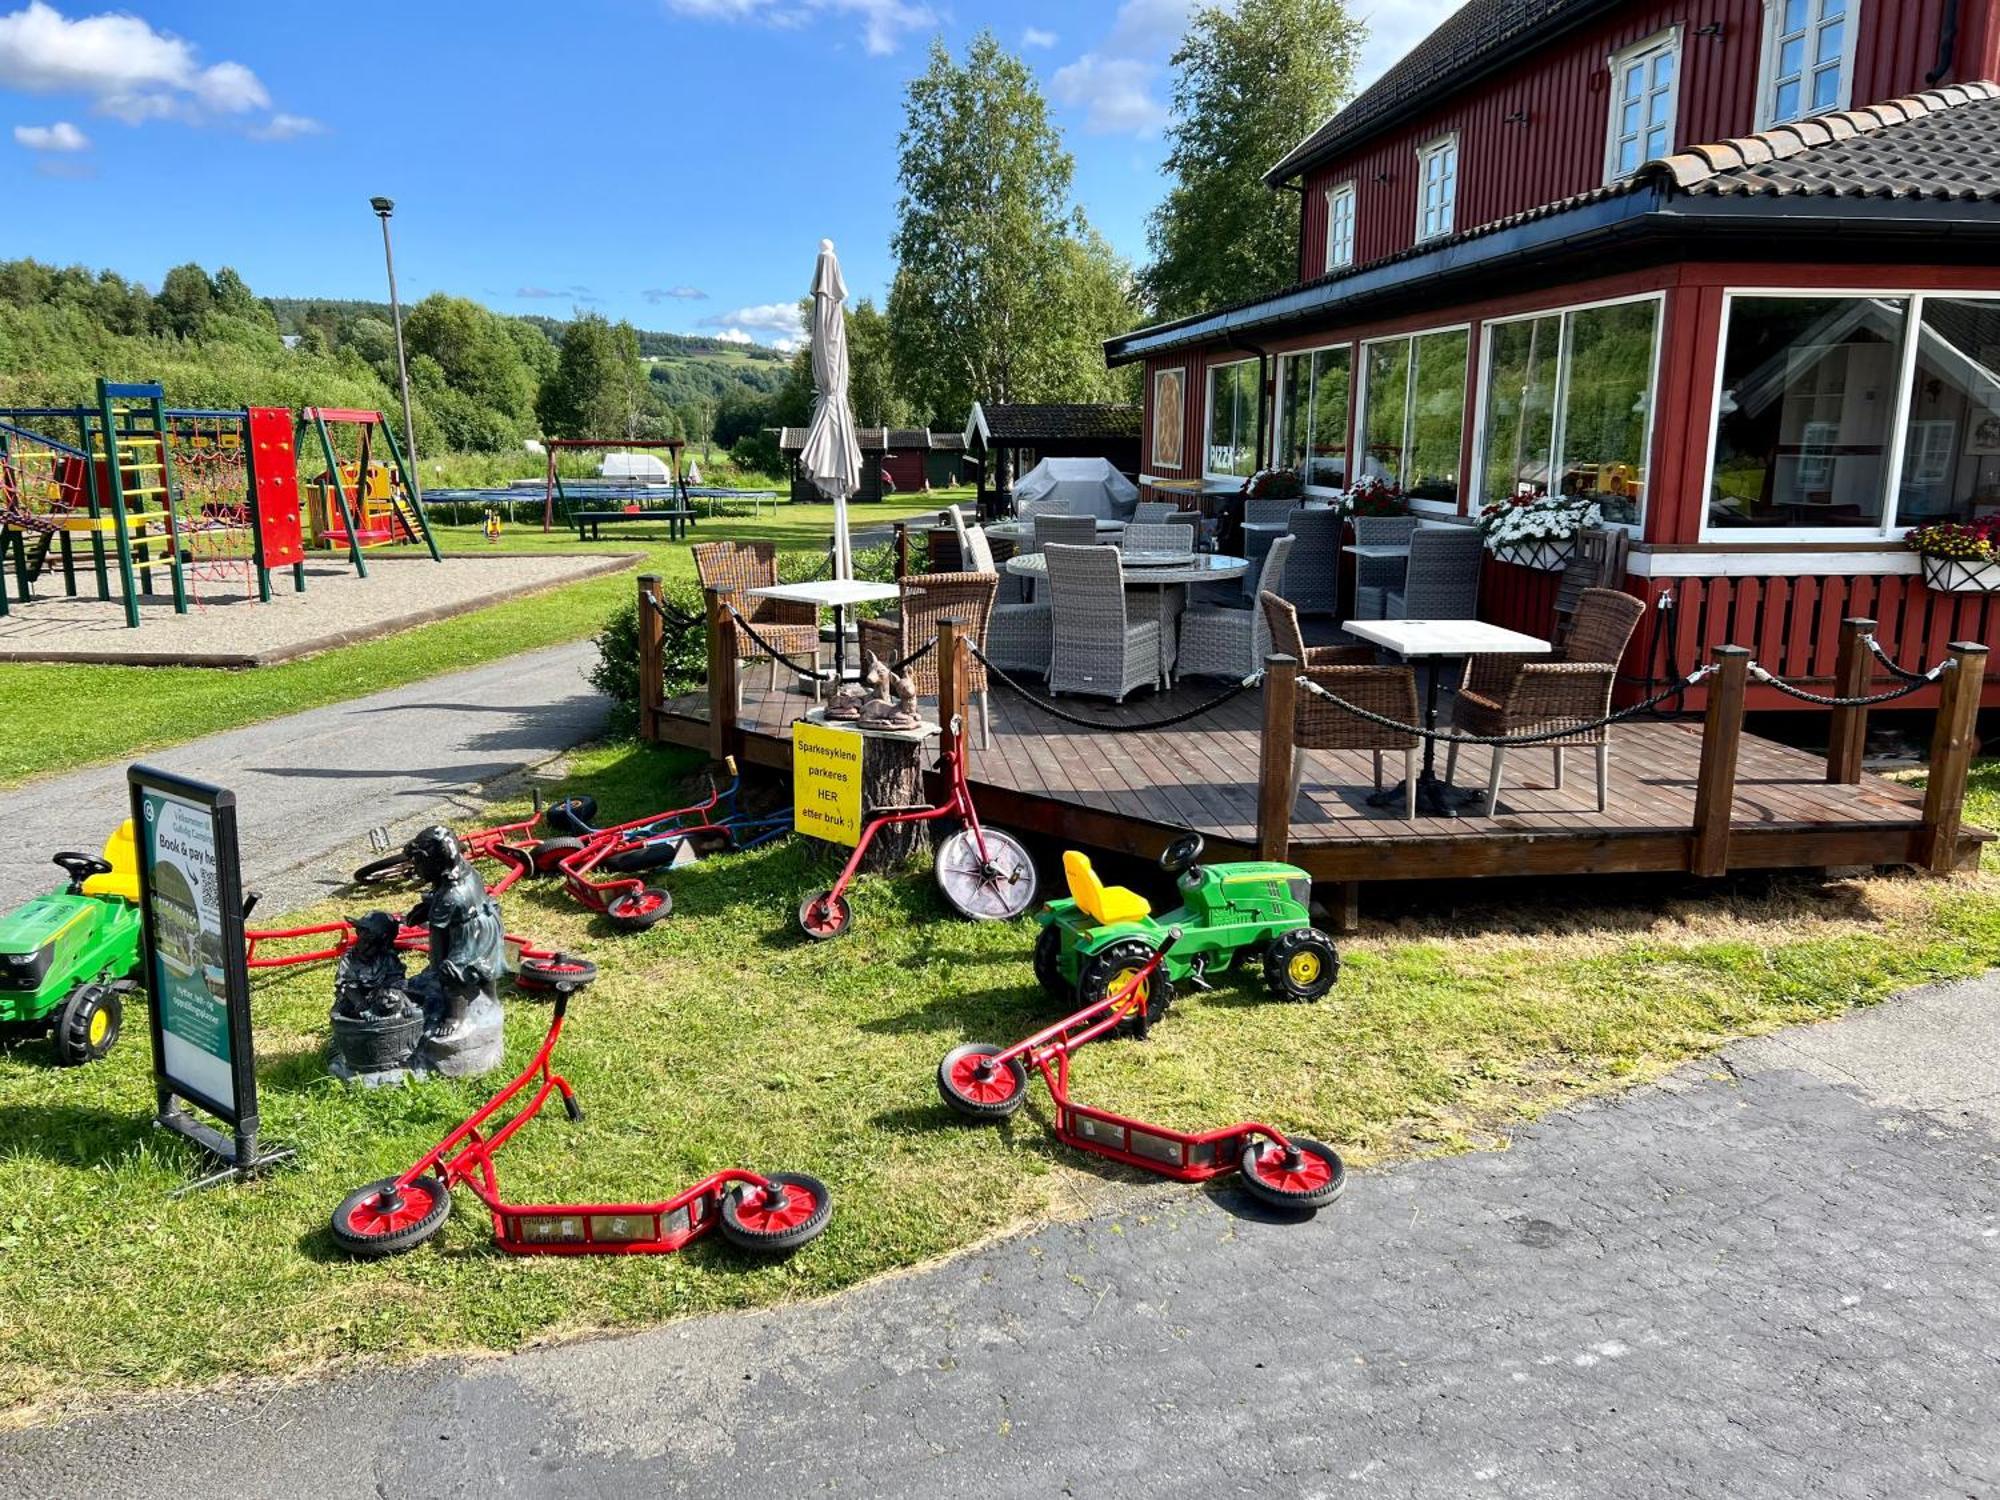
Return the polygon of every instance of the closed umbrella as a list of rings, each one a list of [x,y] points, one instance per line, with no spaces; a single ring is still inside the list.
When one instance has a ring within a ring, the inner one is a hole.
[[[845,579],[853,576],[846,500],[859,486],[862,462],[849,400],[849,361],[844,319],[844,302],[847,292],[831,240],[821,240],[812,289],[813,307],[810,331],[815,389],[813,416],[799,460],[804,476],[835,504],[834,577]]]

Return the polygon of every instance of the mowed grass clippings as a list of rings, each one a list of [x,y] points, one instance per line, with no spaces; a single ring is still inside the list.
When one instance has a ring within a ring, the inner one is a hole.
[[[621,552],[641,557],[633,570],[589,579],[402,632],[285,663],[247,670],[0,662],[0,749],[0,787],[40,775],[114,759],[486,663],[506,656],[591,636],[618,604],[632,597],[638,573],[657,572],[670,581],[695,578],[690,548],[694,541],[733,538],[774,540],[782,551],[822,549],[833,522],[831,505],[785,504],[758,516],[705,517],[686,541],[669,541],[663,525],[606,527],[602,541],[578,544],[573,531],[542,532],[535,524],[510,525],[497,545],[485,542],[478,526],[436,527],[440,547],[447,552]],[[855,529],[932,514],[949,497],[900,500],[852,508]],[[17,617],[32,616],[32,604],[17,609]]]
[[[965,1040],[1012,1041],[1055,1016],[1030,975],[1031,924],[970,925],[947,914],[926,873],[861,882],[849,935],[817,946],[795,934],[794,908],[838,868],[832,849],[795,839],[666,874],[676,911],[647,934],[618,936],[547,884],[519,886],[503,900],[509,928],[592,956],[604,977],[575,1001],[557,1060],[586,1107],[579,1125],[551,1105],[500,1154],[503,1187],[516,1201],[665,1198],[720,1166],[810,1171],[831,1185],[836,1207],[828,1234],[786,1262],[756,1262],[713,1239],[672,1257],[506,1257],[469,1193],[436,1240],[406,1257],[357,1264],[332,1249],[326,1218],[353,1187],[404,1168],[488,1097],[500,1078],[350,1093],[322,1072],[331,971],[305,970],[260,981],[254,998],[264,1132],[300,1158],[264,1182],[172,1197],[199,1169],[188,1149],[152,1130],[144,1014],[136,1004],[114,1056],[82,1070],[56,1070],[40,1043],[0,1053],[0,1409],[25,1422],[127,1390],[194,1385],[245,1375],[290,1377],[340,1362],[483,1350],[823,1294],[969,1246],[1013,1226],[1163,1183],[1058,1144],[1039,1079],[1022,1114],[998,1128],[963,1123],[938,1101],[933,1072],[944,1051]],[[1359,1166],[1503,1141],[1512,1127],[1564,1102],[1660,1072],[1737,1036],[1822,1017],[1925,980],[1980,971],[2000,941],[2000,899],[1987,877],[1745,885],[1704,897],[1605,882],[1585,904],[1472,898],[1435,917],[1415,902],[1342,944],[1345,967],[1334,996],[1312,1008],[1275,1004],[1247,979],[1183,996],[1149,1041],[1093,1044],[1075,1065],[1077,1097],[1187,1129],[1257,1117],[1331,1141]],[[688,800],[690,756],[620,744],[580,754],[566,786],[621,817]],[[547,1022],[542,1004],[509,997],[509,1066],[529,1059]],[[383,899],[365,893],[310,915],[363,911]]]

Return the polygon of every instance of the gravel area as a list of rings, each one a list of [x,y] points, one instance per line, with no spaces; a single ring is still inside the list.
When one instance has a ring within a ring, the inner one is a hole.
[[[277,574],[271,603],[260,604],[241,579],[191,582],[189,613],[175,615],[169,594],[143,597],[140,629],[127,629],[118,600],[102,601],[89,592],[74,599],[62,595],[60,577],[46,577],[37,584],[38,597],[0,620],[0,661],[74,661],[238,667],[264,665],[399,630],[632,565],[636,554],[578,553],[448,556],[441,564],[420,556],[376,554],[368,559],[369,576],[362,580],[344,562],[308,561],[305,592],[294,592],[288,571]]]

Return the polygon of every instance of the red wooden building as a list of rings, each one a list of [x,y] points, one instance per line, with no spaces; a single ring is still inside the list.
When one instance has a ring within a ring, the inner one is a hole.
[[[1112,339],[1108,359],[1146,365],[1142,485],[1233,490],[1260,467],[1296,467],[1319,493],[1374,474],[1398,483],[1421,514],[1453,519],[1523,493],[1589,494],[1634,537],[1627,587],[1657,606],[1626,664],[1632,694],[1732,641],[1791,679],[1827,678],[1839,619],[1868,614],[1899,661],[1930,664],[1952,638],[2000,644],[2000,610],[1991,594],[1931,592],[1900,537],[1911,524],[2000,514],[2000,87],[2000,0],[1700,0],[1692,9],[1645,0],[1470,0],[1422,44],[1271,168],[1269,185],[1302,197],[1298,282],[1249,301]],[[1481,614],[1546,634],[1555,576],[1488,561]]]

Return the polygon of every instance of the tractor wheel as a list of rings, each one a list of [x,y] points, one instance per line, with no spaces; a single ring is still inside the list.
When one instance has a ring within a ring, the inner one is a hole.
[[[531,846],[527,852],[534,872],[539,875],[555,874],[562,862],[586,847],[584,839],[573,837],[561,837],[539,841]]]
[[[1303,1137],[1293,1137],[1288,1148],[1266,1138],[1253,1139],[1244,1148],[1238,1163],[1244,1186],[1251,1195],[1272,1206],[1291,1209],[1315,1209],[1327,1206],[1340,1196],[1345,1186],[1345,1167],[1339,1155],[1326,1145]]]
[[[435,1177],[427,1175],[416,1178],[398,1194],[390,1194],[397,1179],[389,1178],[373,1182],[349,1195],[332,1214],[330,1227],[335,1244],[348,1254],[363,1258],[380,1258],[414,1249],[435,1234],[450,1214],[452,1203],[448,1187]]]
[[[62,1006],[53,1034],[57,1062],[66,1066],[78,1066],[104,1057],[118,1040],[122,1027],[122,1004],[116,991],[104,984],[82,984],[73,989]]]
[[[1281,934],[1268,945],[1262,958],[1266,985],[1276,999],[1309,1004],[1320,999],[1332,988],[1338,977],[1339,957],[1333,940],[1315,928],[1303,927]]]
[[[1080,1006],[1095,1006],[1120,994],[1156,952],[1156,946],[1144,938],[1130,937],[1115,941],[1080,962],[1077,995]],[[1118,1029],[1120,1033],[1143,1037],[1151,1025],[1163,1018],[1173,1002],[1173,990],[1162,966],[1146,981],[1141,996],[1143,1004],[1131,1011]]]
[[[735,1247],[758,1254],[782,1254],[795,1249],[818,1237],[829,1223],[831,1208],[830,1192],[821,1181],[803,1173],[770,1173],[766,1186],[738,1185],[722,1197],[720,1232]]]
[[[647,887],[636,891],[627,891],[614,898],[605,908],[605,915],[615,928],[627,932],[641,932],[649,929],[668,916],[672,909],[671,895],[665,890]]]
[[[817,941],[826,941],[839,936],[847,930],[852,920],[851,905],[846,897],[830,890],[805,899],[798,909],[797,916],[800,928],[808,938]]]
[[[598,806],[594,798],[587,796],[577,796],[558,801],[545,810],[543,817],[549,827],[564,835],[587,835],[593,831],[592,825],[598,811]]]
[[[1045,994],[1052,1000],[1062,1004],[1072,1003],[1075,989],[1064,976],[1061,964],[1064,931],[1058,924],[1052,923],[1043,927],[1036,940],[1033,952],[1033,971]]]
[[[966,1044],[952,1050],[942,1059],[936,1075],[940,1095],[950,1107],[969,1118],[985,1121],[1003,1120],[1017,1112],[1026,1098],[1027,1072],[1017,1057],[1002,1064],[993,1061],[1003,1049],[989,1044]]]
[[[357,868],[351,876],[351,884],[363,886],[386,886],[412,883],[417,879],[413,862],[403,853],[396,853],[367,863]]]

